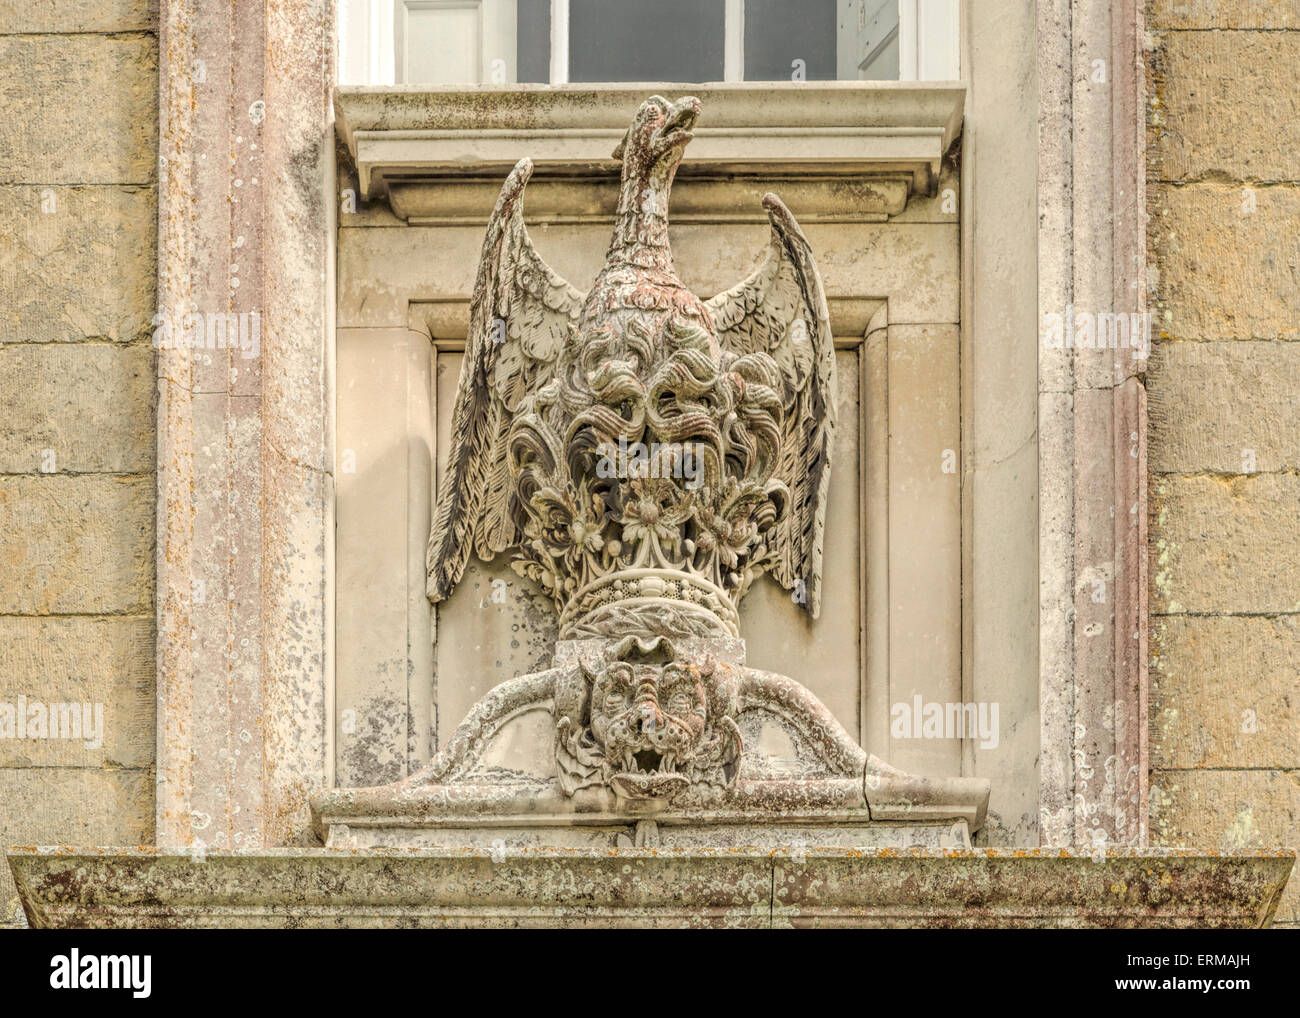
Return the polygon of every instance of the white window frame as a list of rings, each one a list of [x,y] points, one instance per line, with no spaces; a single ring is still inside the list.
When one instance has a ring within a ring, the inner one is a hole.
[[[477,20],[480,39],[483,35],[485,14],[484,5],[480,0],[397,0],[388,8],[393,24],[393,43],[392,48],[395,80],[405,79],[406,75],[404,54],[406,49],[404,35],[408,30],[407,21],[412,11],[424,11],[458,9],[472,11]],[[483,73],[483,55],[481,51],[476,54],[477,76],[481,78]]]
[[[899,0],[899,81],[927,81],[960,80],[960,0]]]
[[[899,81],[947,81],[960,79],[960,0],[899,0]],[[401,0],[339,0],[338,69],[340,85],[392,85],[396,83],[396,5]],[[745,0],[724,0],[724,82],[744,81],[744,34]],[[570,0],[551,0],[550,35],[550,84],[569,83]]]
[[[337,76],[339,85],[394,85],[396,81],[396,40],[394,20],[396,0],[337,0],[338,8]]]

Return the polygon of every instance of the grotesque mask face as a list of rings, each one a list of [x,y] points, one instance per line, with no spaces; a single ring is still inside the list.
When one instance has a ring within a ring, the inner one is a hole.
[[[629,636],[581,661],[556,697],[556,751],[560,785],[568,796],[598,786],[614,793],[616,805],[640,813],[653,812],[672,802],[695,806],[723,801],[737,778],[743,743],[736,720],[740,707],[740,672],[734,665],[717,663],[711,656],[690,650],[683,660],[669,638]]]
[[[596,677],[591,697],[591,729],[597,743],[603,746],[605,779],[617,792],[630,799],[671,798],[689,784],[685,771],[691,762],[707,725],[707,695],[698,671],[674,662],[662,665],[618,661],[611,664]]]

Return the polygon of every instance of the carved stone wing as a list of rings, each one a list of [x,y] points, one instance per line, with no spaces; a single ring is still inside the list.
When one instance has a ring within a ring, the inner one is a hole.
[[[427,553],[427,594],[434,603],[446,598],[460,579],[471,552],[486,560],[517,543],[521,537],[511,509],[513,490],[507,466],[506,439],[511,420],[521,401],[548,381],[571,324],[576,323],[585,296],[559,276],[537,254],[524,223],[521,198],[533,168],[529,158],[518,162],[503,186],[488,225],[472,298],[465,356],[459,380],[447,466],[444,471]]]
[[[786,589],[802,591],[802,607],[814,618],[819,614],[823,537],[836,410],[835,352],[824,291],[808,243],[790,212],[773,193],[762,198],[772,227],[767,258],[745,281],[707,301],[723,351],[736,355],[762,352],[774,357],[784,376],[784,419],[781,457],[775,477],[789,488],[789,507],[769,541],[772,574]]]

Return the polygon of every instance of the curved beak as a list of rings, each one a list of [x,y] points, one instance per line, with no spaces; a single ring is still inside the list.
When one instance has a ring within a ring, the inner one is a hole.
[[[654,147],[656,155],[661,155],[668,151],[685,146],[693,137],[692,130],[701,112],[701,101],[695,97],[687,96],[672,104],[662,125],[656,133]]]

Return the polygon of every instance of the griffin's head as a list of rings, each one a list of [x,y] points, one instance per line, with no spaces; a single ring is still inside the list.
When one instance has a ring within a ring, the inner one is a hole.
[[[623,161],[623,177],[640,176],[655,170],[674,170],[681,159],[685,147],[693,137],[692,129],[700,113],[702,103],[693,96],[684,97],[673,103],[656,94],[642,104],[626,134],[613,153],[613,157]]]

